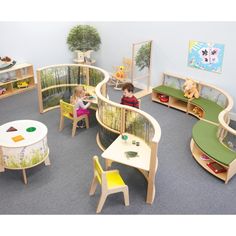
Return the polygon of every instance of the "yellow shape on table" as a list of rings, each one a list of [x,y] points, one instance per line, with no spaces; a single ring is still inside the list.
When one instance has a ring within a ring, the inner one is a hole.
[[[14,142],[18,142],[24,140],[24,137],[22,135],[19,135],[12,137],[12,139]]]

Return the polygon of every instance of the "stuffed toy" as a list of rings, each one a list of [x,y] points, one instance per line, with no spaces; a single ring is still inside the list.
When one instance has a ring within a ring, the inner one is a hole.
[[[197,116],[201,118],[203,115],[202,110],[200,108],[196,107],[194,107],[193,111]]]
[[[124,66],[119,66],[119,67],[116,73],[115,72],[115,77],[120,80],[124,79],[124,70],[125,70]]]
[[[184,97],[188,98],[189,99],[194,98],[192,97],[199,98],[199,93],[197,88],[197,84],[194,80],[190,79],[187,78],[183,86],[184,92]]]

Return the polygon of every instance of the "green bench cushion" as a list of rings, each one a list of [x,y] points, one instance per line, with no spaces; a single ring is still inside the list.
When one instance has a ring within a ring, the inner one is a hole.
[[[236,153],[230,150],[226,147],[219,141],[217,137],[217,133],[218,127],[215,125],[205,121],[198,121],[194,126],[192,131],[192,135],[193,139],[200,149],[212,158],[221,163],[228,166],[235,158],[236,160]]]
[[[204,119],[211,121],[215,123],[218,123],[218,117],[219,113],[224,109],[216,103],[210,100],[201,97],[197,99],[193,99],[190,103],[200,107],[204,110]],[[188,101],[188,99],[184,97],[184,95],[183,91],[176,89],[163,85],[153,88],[153,91],[156,92],[170,96],[171,96],[183,101]]]
[[[217,123],[219,123],[218,121],[218,117],[219,113],[224,109],[216,103],[210,100],[200,97],[197,99],[193,99],[190,103],[198,106],[202,108],[205,112],[205,114],[203,118],[210,121]]]
[[[153,87],[153,91],[156,92],[170,96],[174,97],[183,101],[186,101],[187,103],[188,100],[184,95],[183,91],[169,87],[169,86],[162,85],[154,88]]]

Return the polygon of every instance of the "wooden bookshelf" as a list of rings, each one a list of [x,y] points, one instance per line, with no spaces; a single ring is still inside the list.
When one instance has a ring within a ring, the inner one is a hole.
[[[0,99],[4,98],[17,94],[28,91],[35,88],[33,65],[31,64],[23,63],[25,64],[18,64],[9,69],[3,70],[0,71],[0,87],[6,89],[6,91],[4,94],[0,94]],[[28,87],[22,88],[18,88],[17,83],[20,82],[24,82],[24,81],[28,83]]]

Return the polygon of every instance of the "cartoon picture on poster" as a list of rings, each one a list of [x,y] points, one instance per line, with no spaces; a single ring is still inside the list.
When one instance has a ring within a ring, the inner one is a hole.
[[[212,72],[221,73],[222,71],[222,67],[224,52],[224,46],[223,44],[213,43],[207,43],[191,40],[190,39],[189,45],[188,66],[195,68],[204,70]]]

